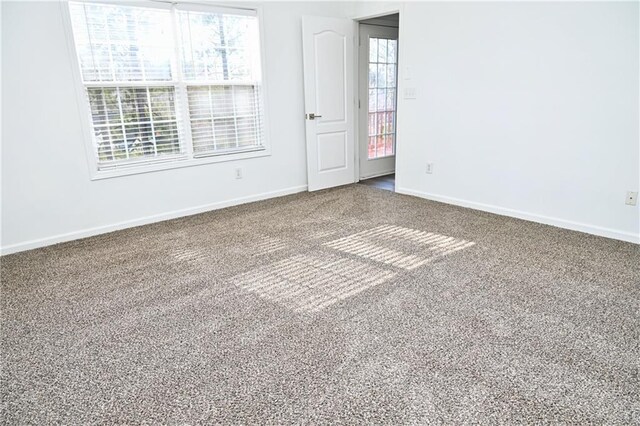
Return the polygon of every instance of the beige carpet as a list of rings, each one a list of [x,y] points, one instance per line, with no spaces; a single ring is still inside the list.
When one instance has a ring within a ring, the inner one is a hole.
[[[1,258],[2,331],[1,411],[3,424],[60,424],[335,423],[415,424],[510,423],[638,424],[640,420],[640,251],[639,246],[408,197],[361,185],[276,199],[123,231]]]

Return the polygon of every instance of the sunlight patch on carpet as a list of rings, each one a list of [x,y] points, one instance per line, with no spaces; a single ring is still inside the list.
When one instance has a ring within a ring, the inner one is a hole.
[[[196,261],[207,259],[209,257],[207,253],[196,248],[184,247],[179,247],[172,250],[172,256],[177,260],[181,262]]]
[[[265,236],[260,236],[247,247],[252,253],[256,255],[260,255],[269,254],[287,248],[288,244],[284,241],[276,238]]]
[[[475,245],[473,242],[444,235],[391,225],[382,225],[377,227],[326,243],[325,246],[347,253],[359,256],[368,259],[408,270],[412,270],[439,258]]]
[[[236,276],[232,281],[238,287],[298,312],[317,312],[334,304],[392,279],[396,274],[391,271],[355,260],[321,252],[298,255],[278,261],[272,264]]]

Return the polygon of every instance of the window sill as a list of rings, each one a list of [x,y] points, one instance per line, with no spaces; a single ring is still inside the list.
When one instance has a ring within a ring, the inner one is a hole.
[[[108,170],[94,170],[91,177],[92,181],[126,176],[189,167],[232,161],[244,160],[246,159],[270,156],[271,152],[268,147],[258,149],[230,154],[220,154],[196,158],[181,159],[173,161],[137,165],[135,166],[125,166]]]

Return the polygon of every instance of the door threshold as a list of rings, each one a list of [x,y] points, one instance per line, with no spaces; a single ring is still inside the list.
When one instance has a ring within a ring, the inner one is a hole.
[[[395,192],[395,173],[365,179],[359,181],[359,184],[375,187],[379,189],[387,190],[388,191]]]

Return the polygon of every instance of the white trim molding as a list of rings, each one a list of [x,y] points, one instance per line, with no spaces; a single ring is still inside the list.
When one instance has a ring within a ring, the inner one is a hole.
[[[224,208],[293,194],[303,192],[307,190],[307,184],[278,190],[252,195],[179,210],[172,211],[107,225],[100,226],[53,236],[0,247],[0,255],[6,255],[56,244],[80,239],[99,235],[120,230],[173,219],[194,215]]]
[[[640,244],[640,235],[618,230],[551,217],[526,212],[502,207],[465,200],[401,187],[397,187],[396,192],[401,194],[413,196],[439,202],[473,209],[496,214],[548,225],[556,227],[590,234],[637,244]]]

